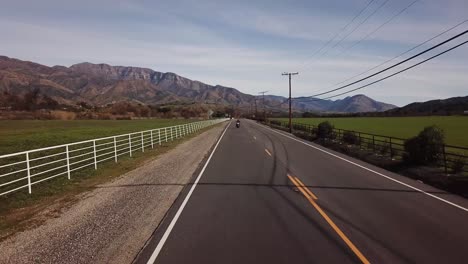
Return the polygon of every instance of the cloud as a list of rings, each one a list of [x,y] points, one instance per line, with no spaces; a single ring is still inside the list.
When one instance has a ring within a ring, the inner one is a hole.
[[[441,1],[433,0],[421,1],[402,15],[381,29],[367,41],[347,52],[339,55],[339,49],[332,50],[325,55],[310,59],[311,54],[319,48],[352,18],[368,2],[363,0],[343,1],[303,1],[295,0],[291,2],[262,0],[256,1],[222,1],[216,0],[151,2],[122,0],[87,0],[76,2],[49,0],[31,2],[19,0],[3,2],[0,12],[0,35],[5,36],[0,47],[0,54],[50,65],[69,65],[85,61],[123,65],[148,67],[158,71],[172,71],[192,79],[212,84],[219,84],[238,88],[242,91],[254,94],[262,90],[270,90],[271,94],[287,95],[287,81],[280,73],[284,71],[301,71],[293,80],[293,94],[299,96],[309,95],[317,90],[322,90],[382,62],[391,57],[461,21],[467,4],[464,0]],[[385,99],[392,103],[401,104],[411,99],[466,95],[468,49],[463,47],[432,62],[359,92]],[[392,1],[361,27],[343,43],[345,47],[373,30],[408,3],[408,1]]]

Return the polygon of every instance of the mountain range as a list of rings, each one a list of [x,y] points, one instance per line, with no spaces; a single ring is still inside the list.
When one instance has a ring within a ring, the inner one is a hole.
[[[459,115],[468,114],[468,95],[463,97],[454,97],[446,99],[431,100],[429,101],[412,103],[400,108],[391,109],[388,112],[393,115],[399,115],[403,116],[410,115],[445,115],[449,114],[454,115]]]
[[[143,104],[154,105],[159,104],[196,103],[230,105],[247,109],[252,108],[256,104],[260,109],[265,102],[265,108],[272,110],[287,110],[286,97],[269,95],[264,98],[243,93],[236,89],[219,85],[210,85],[189,79],[170,72],[165,73],[146,68],[117,66],[113,66],[106,64],[79,63],[69,67],[61,66],[50,67],[36,63],[0,56],[0,92],[21,95],[33,89],[40,89],[41,94],[47,95],[60,103],[73,105],[82,102],[97,106],[115,103],[121,101],[128,101]],[[396,106],[376,101],[364,95],[357,95],[334,101],[311,98],[293,100],[293,109],[297,111],[336,112],[363,112],[384,111],[394,108]]]

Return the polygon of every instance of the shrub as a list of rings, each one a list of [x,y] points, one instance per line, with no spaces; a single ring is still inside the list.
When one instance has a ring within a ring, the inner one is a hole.
[[[345,131],[342,136],[342,140],[346,143],[349,144],[356,145],[360,143],[360,138],[354,132],[350,131]]]
[[[390,143],[387,141],[386,141],[379,145],[376,145],[376,147],[381,155],[385,155],[389,153],[390,151]]]
[[[292,124],[293,130],[299,130],[304,131],[306,130],[304,125],[300,124],[293,124],[295,123]]]
[[[311,132],[311,134],[315,135],[317,138],[318,132],[318,128],[316,127],[312,127]]]
[[[270,120],[270,124],[272,125],[281,126],[282,125],[281,121],[275,120]]]
[[[454,174],[462,173],[464,169],[465,164],[465,160],[463,158],[459,158],[455,160],[454,160],[451,165],[450,168],[451,168],[451,172]]]
[[[436,126],[431,126],[423,129],[417,136],[407,139],[404,144],[404,148],[407,154],[405,156],[405,160],[411,163],[418,164],[422,164],[427,165],[439,160],[442,154],[442,149],[444,142],[444,131]]]
[[[328,139],[332,138],[333,134],[333,127],[331,123],[327,121],[320,123],[317,128],[317,137],[319,138]]]

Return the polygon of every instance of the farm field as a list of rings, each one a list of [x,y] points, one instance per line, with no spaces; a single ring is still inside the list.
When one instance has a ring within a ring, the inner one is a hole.
[[[468,116],[428,116],[426,117],[356,117],[334,118],[294,118],[293,122],[317,125],[324,121],[328,121],[333,124],[336,128],[351,130],[367,133],[403,138],[408,138],[417,135],[425,126],[436,125],[440,127],[444,130],[446,138],[446,143],[450,145],[463,146],[468,147]],[[277,120],[287,121],[287,118],[278,118]]]
[[[56,120],[4,120],[0,121],[0,155],[38,148],[103,137],[122,134],[175,125],[191,122],[191,120],[173,119],[147,119],[143,120],[72,120],[68,121]]]

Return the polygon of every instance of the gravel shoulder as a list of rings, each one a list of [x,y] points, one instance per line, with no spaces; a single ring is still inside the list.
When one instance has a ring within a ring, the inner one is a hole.
[[[78,196],[78,202],[66,208],[55,218],[50,219],[40,226],[17,234],[0,243],[0,263],[131,263],[162,220],[169,209],[184,187],[188,183],[200,164],[218,139],[225,125],[218,125],[187,141],[182,143],[170,151],[157,157],[139,168],[125,174],[109,183],[97,186],[96,189]]]

